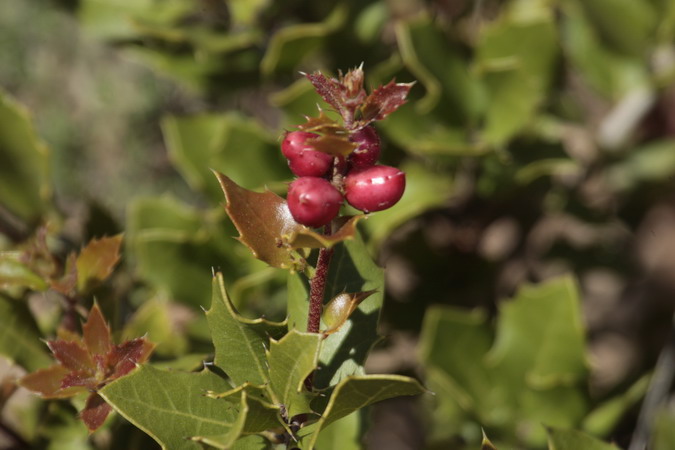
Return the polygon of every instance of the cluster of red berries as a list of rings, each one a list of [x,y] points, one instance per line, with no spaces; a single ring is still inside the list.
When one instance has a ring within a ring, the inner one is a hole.
[[[289,186],[287,201],[291,214],[298,223],[312,227],[319,227],[327,224],[336,217],[345,198],[351,206],[366,213],[387,209],[396,203],[401,197],[405,189],[405,174],[397,168],[376,164],[380,154],[380,141],[376,131],[371,125],[352,133],[350,139],[357,147],[346,159],[315,150],[310,143],[319,136],[313,133],[301,131],[290,132],[285,135],[281,148],[292,172],[298,177]]]

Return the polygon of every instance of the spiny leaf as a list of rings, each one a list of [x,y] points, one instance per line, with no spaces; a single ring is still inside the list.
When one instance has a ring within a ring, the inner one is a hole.
[[[213,280],[212,287],[213,291],[211,308],[206,314],[215,348],[215,364],[226,372],[236,386],[247,382],[259,385],[267,383],[269,379],[266,363],[265,346],[268,345],[269,337],[283,335],[286,329],[285,323],[275,323],[260,319],[253,320],[245,318],[238,314],[231,303],[225,289],[222,274],[217,273]]]
[[[406,103],[406,98],[414,83],[397,83],[393,80],[386,85],[376,88],[367,98],[361,110],[364,127],[368,123],[377,120],[381,120],[393,112]]]
[[[106,355],[110,350],[112,345],[111,340],[110,330],[102,314],[98,304],[95,304],[90,311],[87,321],[83,326],[83,339],[87,348],[92,355]]]
[[[121,344],[113,346],[107,356],[107,363],[109,367],[113,369],[113,374],[108,378],[113,379],[124,376],[132,370],[138,365],[146,361],[154,348],[154,344],[148,341],[144,338],[137,338],[129,341],[126,341]]]
[[[60,341],[48,341],[48,346],[54,355],[54,356],[63,366],[71,371],[90,370],[95,370],[94,362],[87,351],[79,342],[71,341]]]
[[[297,414],[310,412],[306,398],[301,395],[304,381],[317,366],[321,342],[322,338],[320,334],[312,333],[301,333],[296,330],[292,330],[278,341],[271,340],[268,354],[270,385],[279,401],[287,408],[289,418]]]
[[[309,228],[305,227],[298,230],[295,235],[289,238],[289,244],[294,248],[329,248],[340,242],[353,239],[357,232],[356,225],[358,221],[366,216],[361,215],[356,216],[346,216],[336,219],[332,224],[338,227],[337,231],[330,235],[326,235],[318,233]]]
[[[348,136],[349,131],[346,129],[335,120],[328,116],[322,109],[317,117],[306,117],[306,122],[297,126],[298,129],[302,131],[315,133],[323,135],[341,135]]]
[[[322,135],[307,141],[315,150],[335,156],[347,157],[356,148],[356,144],[349,140],[348,135]]]
[[[164,371],[145,364],[129,375],[118,379],[103,388],[99,393],[113,408],[128,420],[155,439],[165,449],[199,449],[201,445],[188,439],[192,436],[225,434],[230,430],[239,416],[238,408],[226,408],[218,400],[202,395],[207,391],[223,391],[229,388],[228,382],[207,370],[197,373],[189,373],[177,371]]]
[[[368,405],[393,397],[416,395],[427,392],[416,380],[408,377],[394,375],[368,375],[344,378],[334,389],[326,407],[322,414],[314,433],[309,437],[309,444],[307,448],[312,448],[321,430],[337,420]]]
[[[341,115],[343,116],[347,111],[343,101],[343,97],[347,90],[337,79],[327,77],[320,72],[317,71],[306,75],[307,78],[314,87],[317,93]]]
[[[62,380],[70,371],[61,365],[53,365],[51,367],[40,369],[21,378],[18,382],[19,385],[34,392],[38,393],[45,398],[64,398],[72,396],[75,393],[85,389],[70,389],[62,390]]]
[[[364,300],[377,291],[372,290],[371,291],[354,293],[342,293],[337,295],[325,305],[321,318],[323,322],[328,328],[322,332],[326,335],[331,334],[339,330],[341,326],[345,323],[360,304]]]
[[[82,420],[91,433],[101,427],[112,410],[112,407],[101,397],[97,393],[92,393],[87,399],[83,411],[79,414]]]
[[[481,446],[481,450],[499,450],[492,443],[488,438],[484,430],[483,431],[483,436]]]
[[[122,234],[117,236],[100,238],[91,240],[80,253],[77,258],[78,290],[84,291],[92,286],[105,280],[112,272],[120,258],[120,254],[119,250],[122,242]]]
[[[226,210],[240,234],[239,240],[249,247],[255,257],[275,267],[291,269],[301,268],[304,264],[304,260],[291,249],[283,243],[282,236],[295,234],[301,225],[294,221],[286,203],[282,198],[271,192],[257,193],[240,187],[224,174],[213,171],[221,185],[227,201]]]

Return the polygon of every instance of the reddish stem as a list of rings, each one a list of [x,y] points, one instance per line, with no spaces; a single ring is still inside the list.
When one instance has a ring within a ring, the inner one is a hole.
[[[333,249],[322,248],[319,252],[315,275],[312,277],[310,287],[309,309],[307,331],[318,334],[320,326],[320,320],[322,312],[325,286],[331,259],[333,253]]]

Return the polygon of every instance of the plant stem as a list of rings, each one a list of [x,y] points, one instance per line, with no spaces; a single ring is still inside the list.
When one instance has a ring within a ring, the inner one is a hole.
[[[325,286],[331,259],[333,253],[333,249],[322,248],[319,252],[315,275],[311,278],[308,318],[307,331],[313,333],[318,333],[320,326],[320,320],[322,312]]]

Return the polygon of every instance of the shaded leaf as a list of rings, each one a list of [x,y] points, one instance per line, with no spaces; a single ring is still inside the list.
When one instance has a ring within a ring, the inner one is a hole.
[[[103,281],[111,274],[120,257],[120,248],[122,241],[122,235],[110,237],[105,237],[98,239],[92,239],[78,255],[76,264],[77,270],[77,282],[78,290],[82,292]]]
[[[481,450],[498,450],[496,446],[490,441],[485,433],[484,429],[483,432],[483,436],[481,444]]]
[[[51,193],[48,169],[49,149],[37,136],[30,119],[29,114],[22,106],[12,100],[4,91],[0,90],[0,162],[0,203],[11,213],[27,223],[35,223],[46,210]]]
[[[146,361],[154,349],[154,344],[148,341],[144,338],[138,338],[113,346],[107,357],[107,365],[113,369],[113,373],[111,374],[109,379],[113,379],[124,376],[132,370],[138,365]]]
[[[588,450],[618,450],[618,447],[603,442],[595,438],[580,431],[574,430],[569,430],[547,427],[549,439],[549,450],[577,450],[581,449]]]
[[[292,330],[278,341],[271,340],[268,355],[270,386],[276,397],[286,408],[289,418],[301,413],[310,412],[308,403],[301,393],[305,380],[317,366],[322,336],[316,333],[301,333],[296,330]]]
[[[327,405],[319,420],[316,428],[312,435],[308,436],[309,442],[308,448],[312,447],[316,441],[321,430],[336,421],[364,407],[389,398],[403,396],[416,395],[427,392],[415,379],[394,375],[370,375],[346,377],[336,386],[331,395]]]
[[[262,193],[257,193],[240,187],[229,178],[221,173],[214,172],[219,181],[227,199],[226,210],[240,234],[239,240],[250,248],[255,257],[275,267],[293,269],[301,267],[305,261],[283,242],[283,236],[293,236],[301,226],[294,220],[284,199],[269,191]]]
[[[211,307],[206,314],[215,348],[215,364],[226,372],[236,386],[247,382],[262,386],[269,381],[265,349],[269,341],[269,336],[277,336],[282,335],[286,328],[284,323],[275,323],[260,319],[253,320],[245,318],[238,314],[231,303],[225,290],[222,274],[217,273],[212,282],[212,302]]]
[[[231,429],[239,414],[239,410],[224,407],[221,401],[203,396],[206,391],[226,391],[230,385],[222,378],[206,370],[199,373],[188,373],[177,371],[164,371],[145,364],[129,375],[118,379],[103,388],[99,393],[117,412],[153,438],[164,448],[179,449],[199,449],[201,445],[188,439],[197,435],[215,435],[225,433]]]
[[[112,407],[106,403],[104,399],[94,392],[87,399],[84,408],[79,415],[91,433],[101,427],[112,410]]]
[[[45,291],[48,287],[47,282],[39,275],[32,270],[26,265],[20,261],[20,254],[17,252],[0,252],[0,289],[7,289],[15,287],[31,289],[37,291]]]
[[[83,340],[89,352],[93,355],[105,355],[110,351],[112,344],[111,340],[110,329],[98,305],[96,302],[90,311],[86,322],[83,326]]]

